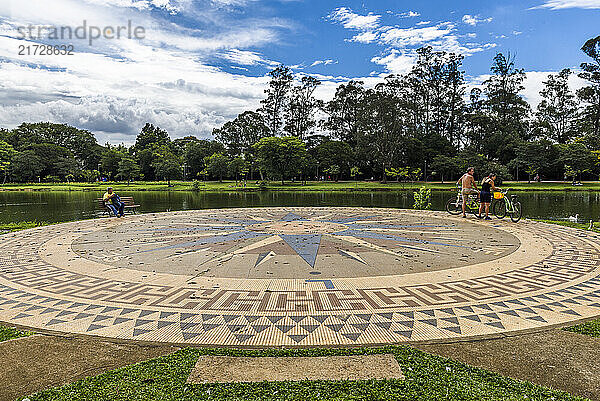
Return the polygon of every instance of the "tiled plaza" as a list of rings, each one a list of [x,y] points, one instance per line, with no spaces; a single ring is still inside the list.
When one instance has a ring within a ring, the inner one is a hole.
[[[22,231],[0,237],[0,321],[37,329],[136,340],[223,346],[303,346],[381,344],[487,336],[560,325],[600,315],[600,238],[594,233],[535,222],[483,221],[451,217],[443,213],[389,209],[332,208],[268,208],[262,209],[226,209],[138,215],[122,219],[108,218],[74,222]]]

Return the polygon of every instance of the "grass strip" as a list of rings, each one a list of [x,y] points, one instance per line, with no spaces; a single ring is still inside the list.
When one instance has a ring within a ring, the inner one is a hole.
[[[256,180],[252,181],[248,180],[245,186],[234,181],[203,181],[198,183],[196,191],[221,192],[256,191],[263,189],[271,191],[412,191],[424,186],[435,191],[451,191],[455,189],[455,182],[395,182],[391,181],[385,184],[378,181],[341,181],[337,182],[309,181],[305,183],[288,181],[283,184],[277,181],[269,181],[261,188]],[[170,187],[167,182],[157,181],[155,182],[137,182],[75,183],[44,183],[10,184],[0,185],[0,191],[87,191],[104,192],[107,186],[111,186],[117,191],[194,191],[193,183],[189,181],[172,181]],[[509,188],[513,191],[600,191],[600,182],[586,182],[580,186],[574,186],[569,183],[557,182],[528,183],[522,182],[504,182],[501,187]]]
[[[14,328],[15,327],[0,326],[0,342],[23,337],[29,336],[34,334],[33,332],[29,331],[25,331]]]
[[[390,346],[381,348],[288,350],[284,349],[252,351],[225,349],[201,349],[187,348],[169,355],[111,371],[101,375],[84,379],[68,385],[40,392],[28,397],[31,401],[54,400],[242,400],[448,400],[583,400],[563,392],[516,380],[441,357],[428,354],[407,346]],[[269,382],[254,383],[186,384],[187,377],[200,355],[220,355],[257,357],[266,356],[315,356],[373,354],[378,353],[393,353],[398,361],[406,378],[402,380]]]

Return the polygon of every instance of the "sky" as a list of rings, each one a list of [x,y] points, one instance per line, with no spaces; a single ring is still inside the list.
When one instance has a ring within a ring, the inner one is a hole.
[[[484,81],[496,52],[515,54],[517,66],[527,72],[526,88],[522,95],[535,106],[539,101],[539,92],[547,75],[565,68],[576,69],[587,57],[579,50],[587,39],[600,35],[600,0],[560,0],[416,1],[208,0],[0,0],[0,127],[13,128],[23,122],[48,121],[67,124],[92,131],[100,143],[131,144],[145,123],[150,122],[168,131],[172,138],[192,135],[210,139],[212,130],[244,111],[258,108],[268,81],[267,73],[280,63],[290,66],[296,78],[311,74],[323,81],[316,94],[325,101],[331,98],[337,85],[352,79],[362,80],[371,87],[388,74],[408,72],[415,61],[415,50],[423,46],[464,54],[465,76],[471,87]],[[72,55],[39,55],[39,45],[72,46]],[[573,90],[585,84],[574,76],[570,82]]]

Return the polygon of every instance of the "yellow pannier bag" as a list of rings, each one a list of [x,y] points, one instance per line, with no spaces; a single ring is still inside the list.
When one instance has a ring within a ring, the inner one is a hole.
[[[502,192],[495,192],[494,195],[494,199],[503,199],[504,195]]]

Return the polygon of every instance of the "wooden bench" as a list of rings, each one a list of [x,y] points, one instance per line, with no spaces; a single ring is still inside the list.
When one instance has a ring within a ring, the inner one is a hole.
[[[137,209],[142,205],[137,205],[132,197],[120,197],[121,201],[125,204],[124,211],[128,211],[134,214],[137,214]],[[98,210],[109,216],[113,213],[108,206],[107,207],[103,199],[104,198],[97,198],[96,201],[98,206]]]

